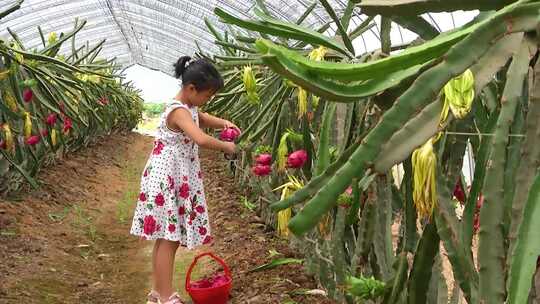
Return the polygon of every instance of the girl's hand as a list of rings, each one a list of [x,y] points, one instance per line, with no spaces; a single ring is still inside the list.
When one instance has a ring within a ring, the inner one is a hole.
[[[241,132],[241,129],[233,123],[227,120],[224,120],[224,127],[225,129],[229,128],[233,128],[239,130],[237,131]]]
[[[236,153],[236,145],[232,142],[226,142],[224,148],[224,152],[227,154],[232,155]]]

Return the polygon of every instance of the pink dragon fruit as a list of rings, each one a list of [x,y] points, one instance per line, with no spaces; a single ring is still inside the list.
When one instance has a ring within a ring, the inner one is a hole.
[[[466,202],[465,201],[465,194],[461,186],[461,182],[458,181],[455,186],[453,193],[454,196],[462,203]]]
[[[222,130],[220,134],[220,139],[224,141],[232,142],[240,135],[240,131],[238,129],[234,128],[230,127],[232,128],[227,128]]]
[[[26,142],[28,145],[33,146],[37,144],[40,140],[40,136],[34,135],[30,137],[26,140]]]
[[[260,177],[269,175],[272,171],[271,167],[269,165],[265,165],[257,164],[252,169],[253,174]]]
[[[227,276],[218,274],[208,278],[204,278],[190,284],[192,289],[198,289],[215,288],[219,287],[224,286],[230,283],[230,279]]]
[[[199,280],[195,282],[191,283],[191,288],[198,289],[204,289],[209,288],[213,285],[212,284],[208,278],[204,278],[204,279]]]
[[[107,97],[103,96],[104,97],[99,98],[97,102],[102,105],[104,106],[109,104],[109,101]]]
[[[56,124],[57,120],[57,114],[55,113],[51,113],[47,116],[46,121],[46,123],[50,126],[54,126]]]
[[[25,102],[29,102],[31,101],[33,97],[33,93],[32,90],[27,88],[23,90],[23,99]]]
[[[303,150],[297,150],[289,155],[287,160],[287,164],[289,168],[302,168],[308,159],[307,151]]]
[[[263,165],[267,165],[267,166],[271,165],[272,161],[272,157],[271,154],[265,153],[257,156],[255,160],[257,164]]]
[[[64,121],[63,130],[64,134],[66,134],[73,128],[73,124],[71,119],[69,117],[65,116],[63,117]]]
[[[213,286],[211,287],[215,288],[227,285],[230,281],[230,280],[227,276],[223,275],[218,275],[214,277],[213,282]]]

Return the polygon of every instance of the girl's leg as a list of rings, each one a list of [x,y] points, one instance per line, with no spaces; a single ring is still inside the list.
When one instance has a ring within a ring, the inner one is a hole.
[[[155,289],[160,295],[162,301],[166,301],[173,293],[172,283],[173,275],[175,253],[179,246],[179,242],[177,242],[161,239],[158,241],[160,242],[157,248],[155,256],[155,266],[154,275],[155,285]]]
[[[157,239],[156,241],[155,239],[152,255],[152,277],[153,281],[152,284],[152,288],[153,290],[157,290],[158,283],[157,282],[157,277],[156,273],[157,269],[156,263],[157,259],[156,260],[158,249],[159,251],[159,246],[161,242],[161,239]]]

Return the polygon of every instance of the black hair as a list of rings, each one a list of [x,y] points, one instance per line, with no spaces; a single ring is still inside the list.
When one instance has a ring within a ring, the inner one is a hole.
[[[223,88],[224,84],[222,77],[212,63],[204,59],[198,59],[190,62],[191,57],[182,55],[174,65],[175,69],[175,78],[182,79],[182,85],[193,84],[198,91],[212,90],[216,92]]]

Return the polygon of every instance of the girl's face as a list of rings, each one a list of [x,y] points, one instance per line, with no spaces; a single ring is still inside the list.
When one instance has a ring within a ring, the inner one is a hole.
[[[203,91],[198,91],[194,85],[193,84],[189,84],[187,89],[188,89],[189,102],[194,106],[201,106],[205,104],[207,102],[215,95],[215,91],[211,89],[210,89]]]

